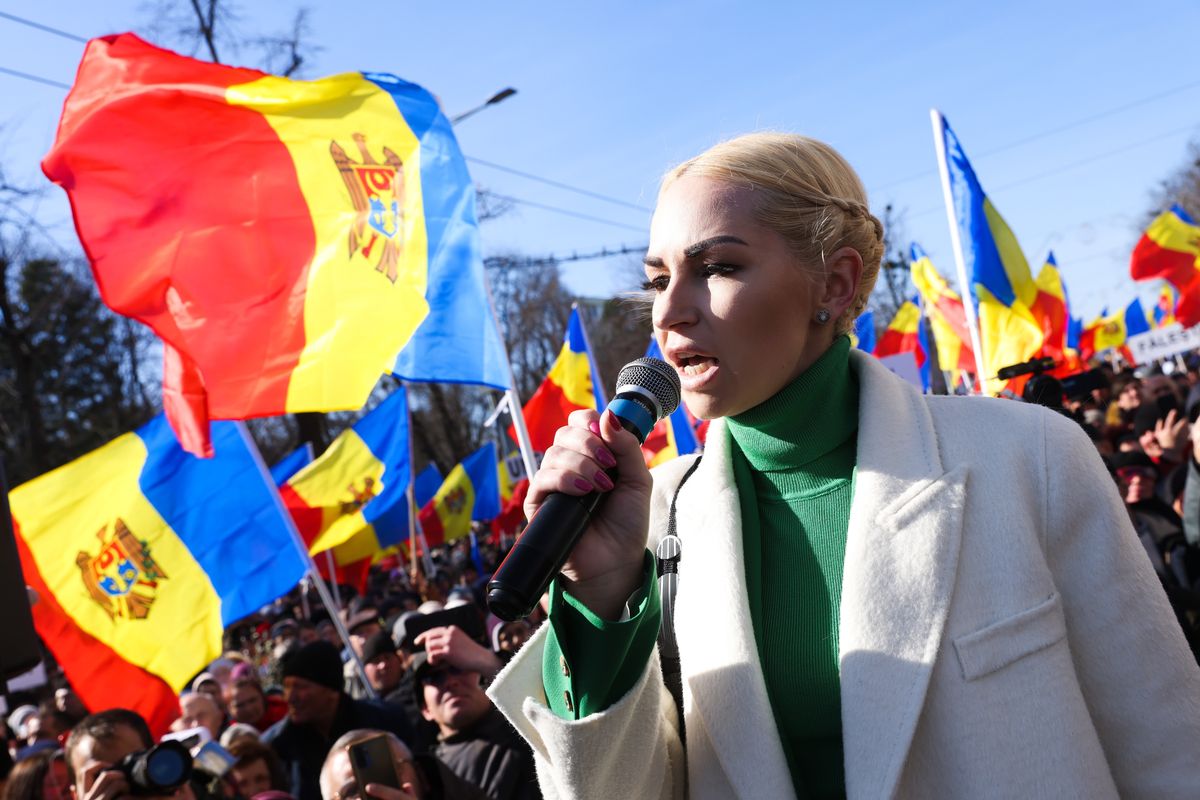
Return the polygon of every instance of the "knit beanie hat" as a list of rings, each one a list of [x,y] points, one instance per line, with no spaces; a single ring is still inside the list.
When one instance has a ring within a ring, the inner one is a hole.
[[[282,678],[299,677],[340,692],[343,688],[343,668],[340,655],[335,645],[323,640],[318,640],[291,651],[282,660]]]

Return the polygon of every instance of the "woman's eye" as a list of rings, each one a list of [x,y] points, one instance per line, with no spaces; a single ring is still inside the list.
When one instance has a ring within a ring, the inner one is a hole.
[[[726,276],[731,274],[736,271],[737,267],[727,264],[705,264],[704,269],[704,273],[707,277],[722,276]]]
[[[665,276],[657,276],[644,281],[641,287],[643,291],[651,291],[660,292],[666,289],[669,279]]]

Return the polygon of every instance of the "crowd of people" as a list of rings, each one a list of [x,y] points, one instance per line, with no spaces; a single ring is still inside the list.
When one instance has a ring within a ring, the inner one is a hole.
[[[341,619],[350,641],[347,648],[316,594],[304,585],[225,631],[225,653],[198,674],[181,696],[172,735],[190,747],[197,760],[189,781],[166,794],[198,800],[221,797],[260,800],[407,800],[411,798],[540,798],[532,752],[485,693],[485,687],[545,619],[541,608],[529,619],[505,623],[487,613],[482,590],[503,552],[483,543],[473,561],[465,540],[435,553],[428,569],[373,569],[363,592],[341,586]],[[1060,410],[1080,423],[1101,453],[1194,652],[1200,651],[1200,424],[1200,356],[1164,375],[1160,370],[1097,370],[1087,391],[1064,396]],[[126,709],[87,709],[61,675],[8,713],[2,800],[71,800],[108,800],[129,795],[137,779],[131,757],[156,745],[144,719]],[[397,784],[358,786],[351,754],[355,746],[380,735],[387,741]],[[222,755],[216,761],[201,754],[205,747]]]

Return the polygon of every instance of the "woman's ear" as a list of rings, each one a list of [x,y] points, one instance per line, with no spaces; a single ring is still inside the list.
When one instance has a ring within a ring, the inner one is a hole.
[[[861,254],[856,249],[847,246],[834,251],[826,260],[826,275],[820,302],[821,307],[829,309],[833,318],[837,320],[856,299],[864,268]]]

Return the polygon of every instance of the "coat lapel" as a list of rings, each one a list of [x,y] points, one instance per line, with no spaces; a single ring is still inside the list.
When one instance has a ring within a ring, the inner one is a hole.
[[[968,475],[964,466],[944,474],[938,453],[936,436],[925,400],[874,360],[855,353],[851,360],[860,380],[860,420],[855,491],[849,523],[841,605],[840,646],[843,732],[848,797],[892,798],[896,790],[923,704],[954,588]]]
[[[690,690],[689,739],[706,734],[731,785],[738,788],[743,798],[786,797],[794,794],[790,773],[779,739],[760,664],[747,597],[739,502],[733,474],[728,434],[721,420],[710,428],[703,462],[680,495],[677,514],[683,543],[676,611],[680,653],[687,654],[681,666]],[[697,720],[704,725],[704,732],[691,730]]]

